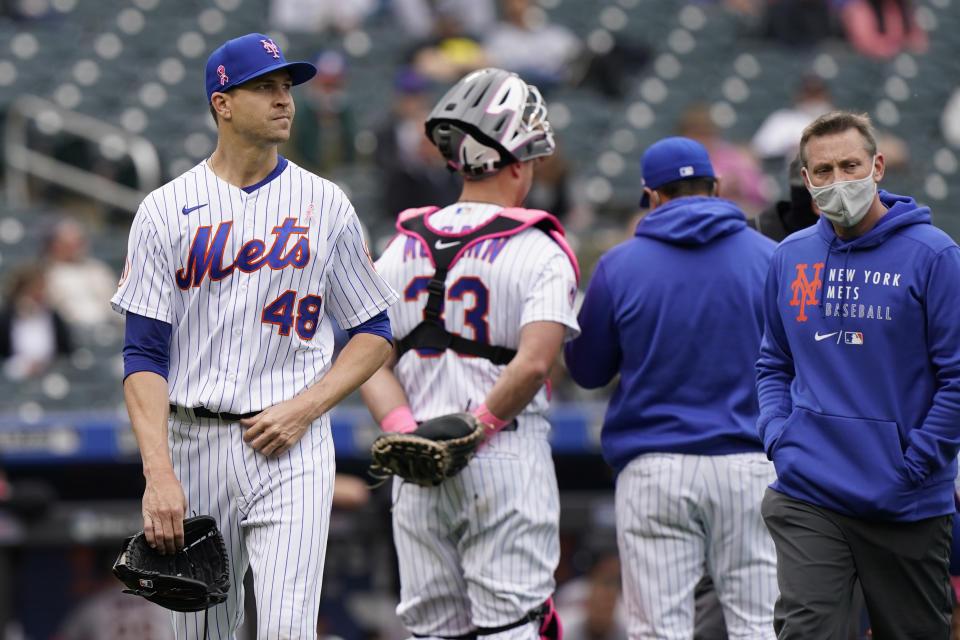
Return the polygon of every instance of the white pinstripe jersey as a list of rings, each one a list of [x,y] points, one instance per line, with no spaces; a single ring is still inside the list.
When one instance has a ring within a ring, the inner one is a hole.
[[[366,250],[360,225],[350,201],[337,186],[281,158],[276,170],[258,185],[241,189],[218,178],[205,161],[148,195],[139,207],[130,232],[127,259],[119,287],[111,302],[115,308],[172,324],[169,379],[170,401],[178,405],[239,413],[260,410],[293,397],[315,382],[330,366],[334,343],[330,314],[343,329],[357,326],[385,309],[396,300],[396,294],[376,272]]]
[[[484,240],[470,249],[453,265],[447,276],[443,316],[446,329],[467,338],[516,349],[522,327],[530,322],[549,321],[567,326],[566,339],[571,339],[580,333],[572,303],[576,292],[576,278],[569,258],[553,240],[540,230],[529,228],[511,236]],[[418,421],[452,412],[475,408],[483,402],[503,368],[483,358],[462,356],[451,350],[429,356],[411,349],[402,356],[394,371],[406,391],[412,412]],[[400,293],[401,301],[388,310],[395,337],[406,336],[422,319],[427,297],[426,284],[435,272],[418,239],[399,234],[390,243],[377,263],[378,272]],[[503,207],[482,203],[457,203],[431,214],[428,219],[431,226],[446,232],[460,233],[479,226],[500,212]],[[546,388],[539,391],[522,413],[545,415],[549,406]]]

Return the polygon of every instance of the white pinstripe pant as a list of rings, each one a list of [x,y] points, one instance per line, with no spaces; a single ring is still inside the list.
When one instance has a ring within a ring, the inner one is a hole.
[[[559,558],[559,495],[549,443],[542,437],[526,437],[517,432],[502,432],[486,445],[461,473],[436,487],[422,487],[397,480],[394,484],[393,526],[401,580],[401,600],[396,612],[410,631],[423,636],[455,636],[472,630],[474,626],[495,627],[514,622],[546,600],[555,589],[554,574]],[[501,640],[538,639],[538,625],[532,623],[484,638]]]
[[[257,614],[257,638],[276,640],[315,638],[336,463],[328,420],[319,419],[291,449],[277,458],[267,458],[242,441],[244,430],[238,423],[227,424],[211,419],[186,420],[179,416],[171,416],[168,425],[173,466],[187,496],[188,514],[212,514],[223,533],[230,562],[230,591],[227,601],[208,610],[208,639],[232,638],[243,621],[243,578],[248,566],[252,566]],[[177,640],[197,640],[203,638],[204,613],[173,613]]]
[[[615,502],[618,540],[623,570],[624,599],[628,616],[628,633],[630,640],[651,639],[690,640],[694,629],[694,588],[706,570],[712,576],[723,611],[730,639],[774,639],[773,610],[778,593],[774,545],[759,512],[764,490],[775,478],[775,469],[762,453],[751,453],[705,456],[653,452],[633,459],[617,477]]]

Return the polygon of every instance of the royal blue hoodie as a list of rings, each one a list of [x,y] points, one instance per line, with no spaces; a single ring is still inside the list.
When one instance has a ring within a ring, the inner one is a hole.
[[[744,216],[734,203],[717,198],[681,197],[654,209],[638,223],[634,237],[601,256],[587,289],[579,317],[581,336],[565,345],[566,362],[573,380],[588,388],[603,386],[619,373],[600,436],[604,458],[618,471],[637,455],[650,452],[674,452],[707,455],[762,451],[756,430],[758,407],[753,369],[761,340],[763,283],[775,244],[747,226]]]
[[[772,488],[793,497],[851,516],[891,521],[913,521],[954,512],[953,486],[960,443],[960,249],[946,234],[931,225],[930,209],[918,206],[912,199],[880,191],[881,202],[889,209],[871,230],[854,239],[840,239],[826,219],[785,239],[774,254],[766,284],[764,337],[757,366],[761,415],[757,428],[779,475]]]

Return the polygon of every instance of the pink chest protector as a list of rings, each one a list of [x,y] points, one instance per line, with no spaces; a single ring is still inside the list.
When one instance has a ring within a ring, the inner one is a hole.
[[[424,207],[402,211],[396,225],[401,234],[419,239],[435,271],[427,286],[428,297],[424,313],[424,320],[407,335],[396,341],[400,356],[410,349],[451,349],[463,355],[483,357],[497,364],[507,364],[516,354],[515,350],[467,339],[450,333],[443,326],[440,315],[446,290],[446,277],[450,269],[470,247],[486,240],[514,235],[530,227],[540,229],[559,245],[571,261],[576,277],[579,282],[579,267],[575,256],[565,238],[563,228],[554,216],[544,211],[519,208],[507,208],[481,226],[460,234],[446,232],[430,227],[427,218],[439,207]]]

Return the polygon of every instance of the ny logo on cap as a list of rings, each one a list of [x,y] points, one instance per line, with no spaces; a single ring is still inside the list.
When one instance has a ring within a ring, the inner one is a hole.
[[[226,74],[224,65],[219,65],[216,71],[219,78],[220,78],[220,82],[221,86],[225,85],[228,81],[228,77]]]
[[[280,52],[278,46],[274,43],[272,39],[267,39],[265,40],[261,39],[260,41],[267,53],[271,54],[275,58],[280,58]]]

